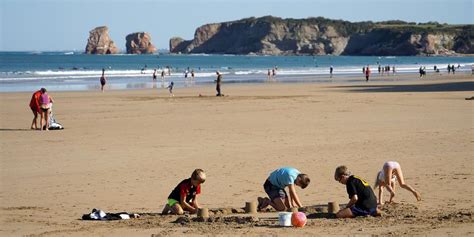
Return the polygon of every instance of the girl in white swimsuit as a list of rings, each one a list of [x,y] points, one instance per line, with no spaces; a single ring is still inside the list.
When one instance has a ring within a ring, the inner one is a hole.
[[[418,201],[421,201],[421,195],[413,188],[409,185],[405,183],[403,175],[400,164],[395,161],[388,161],[384,163],[382,170],[378,172],[375,183],[374,188],[378,186],[379,190],[378,204],[382,205],[383,193],[383,187],[386,187],[390,194],[390,198],[388,203],[392,203],[395,195],[395,183],[397,179],[401,187],[411,192],[415,196]]]

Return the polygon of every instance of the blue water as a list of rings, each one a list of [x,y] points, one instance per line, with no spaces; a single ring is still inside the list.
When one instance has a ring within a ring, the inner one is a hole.
[[[368,57],[346,56],[247,56],[217,55],[87,55],[73,52],[0,52],[0,92],[21,91],[32,91],[44,86],[51,90],[95,90],[99,88],[99,79],[102,68],[106,68],[107,85],[108,89],[123,89],[154,88],[166,87],[172,80],[177,87],[203,85],[213,83],[216,71],[220,71],[224,76],[224,83],[257,83],[266,81],[268,69],[277,68],[275,80],[282,82],[298,81],[319,82],[328,80],[330,66],[334,66],[334,78],[345,78],[362,74],[362,66],[370,65],[372,72],[377,72],[377,64],[395,66],[397,73],[406,73],[417,72],[420,66],[425,66],[428,72],[432,71],[435,64],[445,73],[447,64],[453,64],[461,67],[456,71],[461,72],[471,71],[471,67],[474,62],[474,57],[470,56],[462,57]],[[188,79],[184,79],[184,71],[188,68],[195,71],[195,79],[191,81],[189,73]],[[171,76],[166,76],[165,80],[161,81],[160,74],[167,66],[171,68]],[[152,82],[152,76],[154,69],[158,70],[158,82]]]

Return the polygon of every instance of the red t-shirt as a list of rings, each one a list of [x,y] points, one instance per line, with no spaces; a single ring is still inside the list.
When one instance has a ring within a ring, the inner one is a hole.
[[[182,196],[186,196],[186,202],[190,202],[194,199],[196,195],[201,193],[200,185],[194,186],[191,183],[191,179],[189,178],[180,182],[171,193],[168,198],[180,201]]]

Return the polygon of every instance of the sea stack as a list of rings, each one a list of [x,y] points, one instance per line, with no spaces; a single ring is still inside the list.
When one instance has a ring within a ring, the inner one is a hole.
[[[102,27],[97,27],[89,32],[89,36],[85,51],[86,54],[115,54],[119,52],[119,49],[115,46],[114,42],[110,39],[107,26],[100,26]]]
[[[151,40],[151,36],[148,33],[144,32],[135,32],[137,33],[133,33],[126,36],[126,49],[128,54],[151,54],[157,51],[156,47],[152,44]]]

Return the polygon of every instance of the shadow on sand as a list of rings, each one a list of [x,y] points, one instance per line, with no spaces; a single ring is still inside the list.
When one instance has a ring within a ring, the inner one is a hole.
[[[348,89],[349,91],[356,92],[437,92],[474,91],[474,81],[467,81],[463,82],[459,82],[437,83],[428,84],[410,85],[369,85],[371,84],[363,85],[338,86],[334,88]]]
[[[36,130],[28,129],[12,128],[0,128],[0,132],[4,132],[15,131],[34,131]]]

